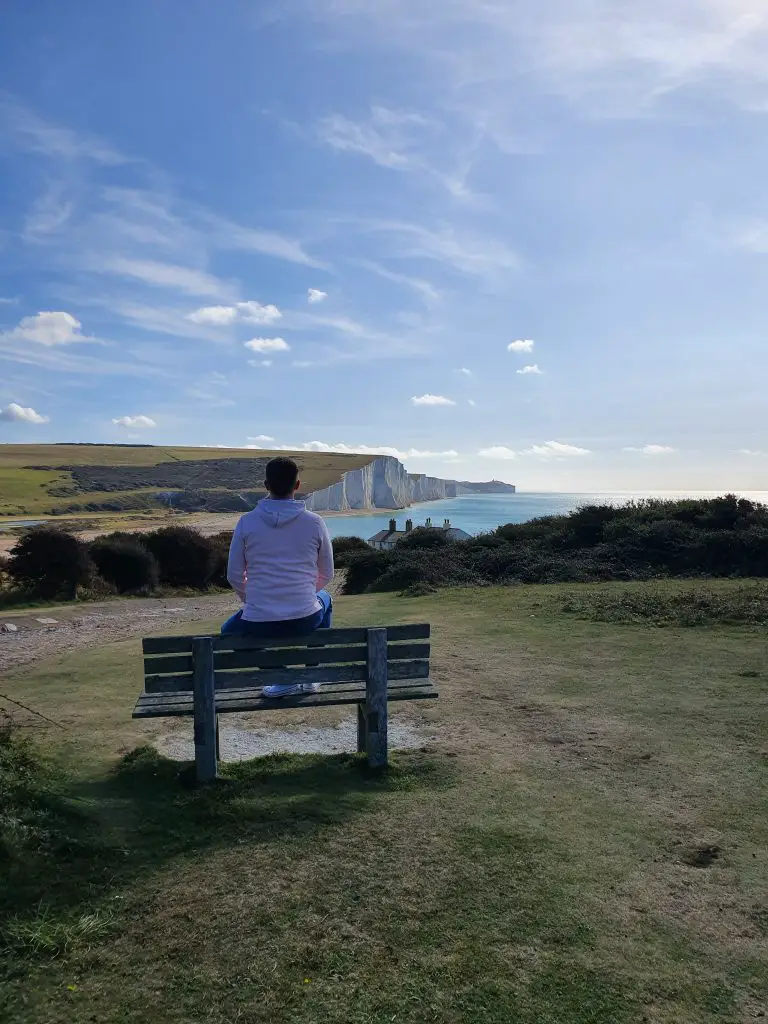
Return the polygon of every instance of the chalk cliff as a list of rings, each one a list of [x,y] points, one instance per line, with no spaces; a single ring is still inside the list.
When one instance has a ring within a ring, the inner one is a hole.
[[[328,488],[310,494],[307,498],[307,508],[316,511],[344,511],[406,508],[412,503],[450,498],[469,493],[514,493],[514,486],[495,481],[479,484],[436,478],[421,474],[409,474],[403,465],[395,458],[387,456],[376,459],[366,466],[346,473],[340,482]]]

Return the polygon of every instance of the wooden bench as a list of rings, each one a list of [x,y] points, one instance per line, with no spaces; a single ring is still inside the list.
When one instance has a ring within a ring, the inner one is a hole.
[[[218,758],[218,714],[230,712],[245,712],[357,704],[357,751],[366,753],[370,766],[379,767],[387,764],[387,701],[436,698],[439,694],[429,678],[430,630],[428,623],[385,627],[320,630],[303,638],[259,639],[230,636],[164,637],[143,639],[145,687],[134,709],[133,718],[193,716],[196,771],[200,782],[216,778]],[[261,687],[278,683],[321,683],[320,690],[279,698],[265,698]]]

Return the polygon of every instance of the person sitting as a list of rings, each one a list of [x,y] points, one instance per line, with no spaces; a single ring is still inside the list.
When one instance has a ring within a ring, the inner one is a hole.
[[[271,459],[266,468],[265,487],[269,493],[254,509],[241,517],[234,531],[229,553],[227,579],[244,606],[221,626],[221,634],[270,638],[302,636],[319,629],[330,628],[332,620],[332,598],[325,588],[334,576],[333,549],[326,525],[320,516],[306,509],[305,503],[294,498],[301,485],[297,463],[286,456]],[[282,684],[263,687],[265,696],[277,697],[319,688],[319,684]]]

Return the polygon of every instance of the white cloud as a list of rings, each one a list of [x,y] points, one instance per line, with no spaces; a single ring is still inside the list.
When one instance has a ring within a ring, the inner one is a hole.
[[[472,371],[466,367],[458,368],[456,372],[468,377],[472,375]]]
[[[477,404],[475,400],[471,399],[468,399],[468,405],[472,407],[476,407]]]
[[[432,304],[440,300],[440,294],[432,284],[424,279],[393,271],[371,260],[356,258],[354,262],[357,269],[366,269],[382,278],[404,286],[414,291],[428,304]]]
[[[125,416],[113,419],[112,423],[117,426],[128,429],[151,429],[157,426],[156,422],[148,416],[142,414],[133,416]]]
[[[508,343],[507,350],[512,353],[529,353],[533,351],[534,345],[534,341],[530,339],[518,339]]]
[[[675,448],[663,445],[655,444],[648,444],[642,447],[626,447],[622,450],[626,452],[638,453],[650,456],[670,454],[676,451]]]
[[[379,456],[389,456],[402,460],[431,458],[452,460],[458,458],[458,452],[454,450],[434,451],[416,449],[400,450],[393,446],[347,445],[343,443],[331,444],[319,441],[311,441],[295,445],[273,445],[274,450],[289,451],[306,451],[323,453],[360,454]]]
[[[263,434],[254,436],[250,436],[246,439],[250,442],[263,443],[267,443],[274,442],[275,438],[271,436]]]
[[[368,121],[354,121],[340,114],[334,114],[322,119],[318,127],[318,134],[326,144],[341,151],[351,152],[366,156],[380,166],[395,169],[403,169],[413,165],[415,161],[408,151],[411,147],[410,132],[414,129],[421,133],[430,122],[420,115],[411,112],[394,110],[380,106],[373,106]]]
[[[273,360],[269,359],[264,359],[262,360],[248,360],[248,365],[255,367],[261,367],[268,368],[273,365]]]
[[[517,370],[516,373],[522,375],[540,375],[544,372],[539,368],[538,364],[531,364],[525,366],[522,368]]]
[[[283,317],[281,311],[273,304],[263,305],[255,301],[250,300],[237,303],[231,306],[220,305],[216,306],[202,307],[189,314],[187,319],[197,324],[220,326],[232,324],[237,321],[252,323],[270,324]]]
[[[428,259],[446,265],[460,273],[485,279],[489,282],[507,282],[511,273],[519,271],[523,264],[521,257],[499,239],[472,233],[458,233],[453,227],[445,226],[432,230],[417,224],[394,221],[374,221],[361,225],[375,232],[387,234],[400,241],[393,251],[393,255],[401,259]]]
[[[736,236],[735,241],[737,246],[759,254],[768,254],[768,222],[754,222],[740,230]]]
[[[444,396],[427,393],[420,396],[412,396],[411,403],[416,406],[454,406],[456,402]]]
[[[0,409],[0,421],[9,422],[23,422],[36,425],[48,423],[50,418],[39,413],[34,409],[30,407],[25,407],[13,402],[3,409]]]
[[[19,301],[17,298],[5,297],[0,297],[0,305],[5,304],[15,304]]]
[[[69,313],[64,311],[41,311],[34,315],[23,318],[17,327],[1,336],[8,340],[30,341],[46,346],[64,345],[79,342],[84,342],[89,340],[80,333],[81,323]]]
[[[328,297],[328,293],[315,288],[309,288],[307,297],[309,304],[315,304],[321,302]]]
[[[541,445],[533,445],[531,448],[523,450],[520,454],[537,456],[543,458],[562,458],[579,457],[591,454],[589,449],[576,446],[555,441],[548,441]]]
[[[63,186],[59,183],[50,185],[46,191],[35,202],[31,210],[25,219],[23,234],[24,240],[34,242],[43,240],[59,231],[70,219],[74,210],[74,205],[72,201],[65,198]]]
[[[105,165],[116,165],[128,162],[126,157],[110,146],[93,136],[58,126],[44,120],[11,97],[0,98],[0,124],[6,137],[23,150],[48,156],[71,160],[82,159]]]
[[[737,454],[752,457],[768,457],[768,452],[757,450],[744,448],[737,450]]]
[[[254,352],[263,353],[289,351],[291,346],[282,338],[278,337],[276,338],[254,338],[244,343],[244,347]]]
[[[479,450],[477,455],[482,458],[508,460],[513,460],[517,457],[517,453],[511,448],[504,446],[491,446],[491,447]]]
[[[116,255],[98,255],[90,258],[87,262],[87,268],[94,272],[102,272],[135,279],[151,286],[179,291],[185,294],[228,298],[234,290],[231,285],[199,269],[147,259],[137,259]]]

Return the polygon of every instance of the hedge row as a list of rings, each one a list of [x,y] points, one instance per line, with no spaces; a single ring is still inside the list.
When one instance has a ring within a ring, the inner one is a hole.
[[[462,542],[450,543],[440,531],[415,530],[390,551],[369,551],[350,555],[345,588],[347,593],[400,590],[419,592],[429,588],[466,584],[578,582],[642,579],[661,577],[768,577],[768,507],[728,495],[716,499],[672,501],[649,500],[617,507],[606,505],[585,506],[568,515],[547,517],[520,524],[507,524],[490,533]]]

